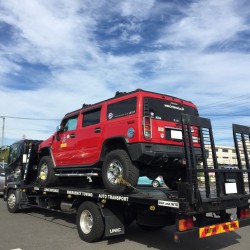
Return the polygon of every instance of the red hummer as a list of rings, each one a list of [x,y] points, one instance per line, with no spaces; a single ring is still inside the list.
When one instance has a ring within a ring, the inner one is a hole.
[[[130,191],[131,187],[119,184],[119,176],[135,187],[139,176],[147,176],[150,178],[155,178],[160,175],[163,176],[166,185],[173,189],[177,189],[177,182],[185,179],[185,160],[182,136],[181,114],[187,114],[198,116],[198,112],[196,107],[193,103],[174,97],[163,94],[155,93],[139,89],[129,93],[117,92],[115,97],[92,105],[85,105],[80,109],[66,114],[56,132],[48,139],[41,143],[39,147],[40,161],[38,168],[38,180],[41,185],[48,186],[54,185],[58,178],[65,177],[72,177],[91,176],[94,182],[100,180],[101,176],[105,187],[109,192],[118,193],[122,193]],[[195,128],[193,132],[193,140],[195,143]],[[195,146],[199,147],[198,140]]]

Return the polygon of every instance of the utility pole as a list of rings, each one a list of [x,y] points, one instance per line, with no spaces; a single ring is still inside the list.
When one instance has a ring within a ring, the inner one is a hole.
[[[4,119],[3,120],[2,133],[2,142],[1,146],[4,146],[4,133],[5,121],[5,117],[3,116],[1,117],[0,118]]]

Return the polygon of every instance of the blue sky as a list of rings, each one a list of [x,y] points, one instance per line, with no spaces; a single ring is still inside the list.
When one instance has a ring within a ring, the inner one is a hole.
[[[17,0],[0,0],[0,93],[1,99],[0,116],[7,116],[5,123],[5,145],[26,136],[26,138],[45,139],[51,135],[65,113],[80,108],[83,103],[93,103],[113,96],[116,91],[131,91],[138,88],[168,94],[192,101],[198,106],[200,115],[211,119],[216,143],[220,145],[232,145],[231,123],[236,123],[250,126],[250,102],[249,98],[250,84],[250,2],[246,0],[202,0],[198,1],[130,0],[117,1],[91,0],[22,0],[22,4]],[[9,117],[40,118],[45,120],[14,119]]]

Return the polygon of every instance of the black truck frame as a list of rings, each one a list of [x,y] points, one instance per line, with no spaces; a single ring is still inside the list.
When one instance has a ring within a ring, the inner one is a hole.
[[[109,193],[102,187],[95,186],[91,183],[80,186],[65,183],[56,187],[41,187],[37,185],[36,181],[30,182],[29,173],[35,170],[30,159],[37,159],[32,155],[37,153],[31,142],[20,180],[14,181],[7,179],[4,195],[9,212],[13,213],[29,207],[38,207],[68,213],[76,213],[78,233],[81,239],[88,242],[94,242],[106,237],[125,234],[125,226],[136,220],[137,224],[144,229],[159,229],[169,225],[176,225],[173,234],[173,241],[179,242],[191,236],[199,238],[207,237],[235,230],[250,224],[250,214],[249,210],[250,192],[249,182],[250,178],[249,160],[250,146],[250,127],[233,124],[233,134],[238,164],[238,169],[221,169],[218,164],[210,119],[187,115],[182,115],[182,127],[184,147],[186,159],[186,180],[178,183],[178,191],[173,191],[166,188],[136,187],[131,194],[118,195]],[[197,138],[193,138],[192,132],[196,128],[198,132],[198,140],[202,159],[197,159],[197,148],[194,148],[193,143]],[[212,155],[213,162],[208,164],[208,148]],[[131,185],[121,178],[120,185]]]

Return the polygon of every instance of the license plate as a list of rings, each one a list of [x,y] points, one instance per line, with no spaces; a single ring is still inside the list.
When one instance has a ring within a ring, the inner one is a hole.
[[[233,194],[237,193],[237,187],[236,183],[225,183],[225,190],[226,194]]]
[[[212,225],[200,228],[199,229],[199,238],[203,238],[208,237],[219,234],[224,233],[231,231],[233,231],[239,229],[239,222],[238,220],[234,220],[236,221],[227,222],[219,224]]]
[[[178,130],[171,130],[171,139],[183,140],[182,139],[182,131]]]

